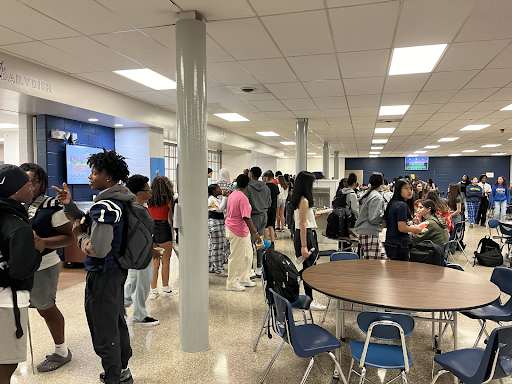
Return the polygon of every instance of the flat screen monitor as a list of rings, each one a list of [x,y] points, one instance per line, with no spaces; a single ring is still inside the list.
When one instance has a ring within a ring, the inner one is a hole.
[[[88,176],[90,175],[90,169],[87,164],[87,160],[90,155],[101,152],[102,148],[96,148],[83,146],[71,145],[66,145],[66,158],[67,180],[68,184],[89,184]]]
[[[415,171],[428,170],[428,166],[429,158],[427,157],[406,157],[405,160],[405,170],[408,171]]]

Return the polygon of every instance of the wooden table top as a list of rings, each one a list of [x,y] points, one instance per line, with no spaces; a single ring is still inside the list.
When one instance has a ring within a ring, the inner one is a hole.
[[[458,311],[467,310],[484,306],[494,302],[500,295],[500,291],[497,286],[489,281],[469,273],[443,267],[413,262],[373,260],[348,260],[324,263],[310,267],[302,275],[304,281],[314,289],[329,296],[339,299],[371,306],[417,311]]]

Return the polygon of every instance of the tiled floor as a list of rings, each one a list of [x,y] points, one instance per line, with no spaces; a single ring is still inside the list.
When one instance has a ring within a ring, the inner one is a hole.
[[[263,299],[261,283],[243,293],[225,291],[225,279],[210,274],[210,348],[205,352],[187,355],[179,350],[178,311],[179,295],[147,302],[150,314],[161,321],[161,325],[149,328],[131,327],[133,355],[130,365],[136,383],[257,383],[280,342],[277,336],[270,339],[263,335],[256,354],[252,348],[266,308]],[[34,375],[29,361],[19,365],[12,383],[99,383],[98,375],[102,371],[100,360],[93,351],[83,307],[84,282],[62,290],[58,294],[58,304],[66,319],[66,329],[67,343],[73,354],[73,360],[66,366],[55,372]],[[430,382],[434,353],[431,347],[431,329],[429,323],[419,322],[407,341],[414,364],[408,376],[410,383],[421,384]],[[298,358],[289,346],[284,346],[267,378],[266,383],[299,383],[308,363],[305,359]],[[32,309],[30,316],[33,340],[34,358],[36,365],[53,350],[53,343],[44,322]],[[477,322],[459,315],[459,344],[461,348],[472,346],[479,328]],[[307,383],[330,383],[334,365],[326,355],[319,359],[326,374],[322,375],[317,366],[313,368]],[[487,228],[478,227],[466,231],[467,253],[472,254],[479,239],[489,233]],[[457,253],[456,257],[467,272],[489,279],[493,268],[467,265],[462,255]],[[376,383],[387,382],[397,371],[388,372],[369,368],[369,378]],[[287,232],[276,241],[277,250],[293,256],[293,245]],[[363,335],[356,326],[354,315],[349,315],[347,319],[347,339],[362,339]],[[348,343],[344,343],[342,349],[342,369],[347,376],[350,363]],[[333,304],[329,310],[324,328],[335,333],[335,315]],[[178,261],[173,255],[171,269],[171,284],[178,287]],[[445,347],[454,348],[448,330],[444,339]],[[453,378],[445,374],[437,383],[453,383]],[[328,300],[324,295],[315,294],[319,301],[325,304]],[[314,312],[315,323],[320,321],[322,312]],[[320,262],[328,262],[328,257],[322,257]],[[502,383],[512,383],[512,379],[505,379]],[[353,377],[351,382],[355,383],[357,379]]]

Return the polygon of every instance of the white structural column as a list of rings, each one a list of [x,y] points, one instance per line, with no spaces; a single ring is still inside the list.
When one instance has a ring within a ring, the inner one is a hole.
[[[335,180],[339,180],[340,179],[339,174],[339,151],[334,151],[334,171],[333,169],[334,174],[334,176],[333,174]]]
[[[323,149],[323,174],[325,178],[326,179],[330,179],[329,170],[329,144],[328,142],[324,142]]]
[[[176,25],[177,120],[178,149],[179,227],[180,274],[179,327],[181,351],[191,353],[201,352],[209,348],[209,306],[208,291],[209,287],[208,268],[208,219],[207,212],[201,203],[207,195],[207,149],[206,76],[206,26],[200,14],[194,11],[181,13]]]
[[[307,171],[307,139],[308,123],[308,119],[303,119],[301,118],[297,120],[296,127],[296,137],[295,141],[296,145],[295,147],[296,151],[296,174],[302,171]]]

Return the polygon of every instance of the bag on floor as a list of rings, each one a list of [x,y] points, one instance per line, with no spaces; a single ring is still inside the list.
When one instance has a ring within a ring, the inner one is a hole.
[[[267,279],[267,288],[271,288],[277,293],[286,299],[291,303],[295,302],[299,296],[299,290],[301,278],[294,263],[285,255],[279,252],[275,251],[274,247],[270,247],[264,253],[262,262],[266,281]],[[267,290],[266,295],[271,303],[273,299],[271,292]]]
[[[475,257],[473,267],[477,261],[479,265],[491,267],[501,266],[503,263],[503,257],[501,251],[500,245],[489,237],[490,236],[486,236],[479,241],[479,242],[474,253]]]
[[[352,222],[353,222],[352,217],[353,219],[352,213],[349,209],[345,208],[335,208],[329,215],[327,219],[326,233],[326,237],[333,239],[350,236],[349,228],[353,227]]]
[[[443,248],[433,243],[429,239],[418,243],[413,244],[410,250],[410,261],[441,266],[445,265],[444,264],[444,253]]]

